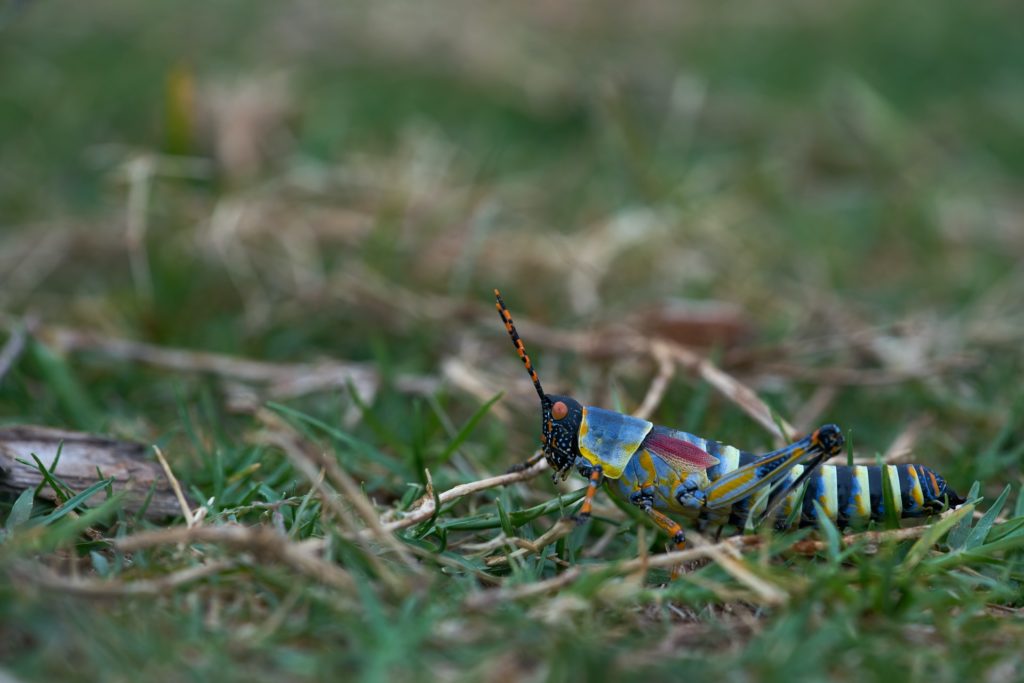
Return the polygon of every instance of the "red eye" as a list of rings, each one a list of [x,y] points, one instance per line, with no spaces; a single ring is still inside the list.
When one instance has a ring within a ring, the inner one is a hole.
[[[557,420],[561,420],[562,418],[566,417],[569,411],[567,406],[564,402],[558,401],[552,407],[551,413],[553,418]]]

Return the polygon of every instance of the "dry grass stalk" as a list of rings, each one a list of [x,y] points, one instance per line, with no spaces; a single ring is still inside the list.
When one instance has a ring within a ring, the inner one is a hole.
[[[540,555],[543,549],[572,532],[576,525],[573,520],[561,518],[551,528],[539,537],[533,540],[518,538],[503,538],[503,545],[512,544],[518,546],[518,549],[506,555],[495,556],[487,558],[486,563],[489,567],[504,565],[528,553]]]
[[[663,365],[670,361],[702,379],[725,398],[736,405],[781,442],[788,441],[795,430],[789,423],[775,415],[769,406],[762,401],[753,390],[697,352],[667,339],[646,337],[634,332],[611,329],[598,333],[582,333],[555,331],[518,316],[516,322],[522,336],[538,343],[575,352],[582,355],[601,357],[646,356],[654,358],[660,373],[666,372]]]
[[[651,344],[651,353],[657,364],[658,370],[657,374],[652,380],[641,404],[633,413],[634,416],[648,420],[660,404],[671,381],[675,374],[676,366],[671,354],[662,342],[656,341]]]
[[[913,453],[917,441],[923,432],[932,424],[933,420],[931,416],[925,415],[914,420],[905,426],[883,455],[883,461],[890,464],[906,462]]]
[[[366,557],[382,580],[393,592],[402,592],[406,590],[405,582],[384,563],[369,542],[375,540],[391,546],[400,544],[389,534],[376,534],[373,529],[364,529],[370,534],[360,535],[348,500],[327,485],[319,475],[321,469],[326,470],[326,459],[312,456],[305,444],[276,414],[264,409],[259,412],[259,417],[269,427],[259,440],[263,443],[273,445],[283,450],[298,470],[304,474],[317,491],[324,505],[332,514],[341,526],[343,535],[362,545]],[[399,556],[411,563],[399,545]]]
[[[914,453],[914,447],[921,434],[933,423],[933,418],[925,414],[909,423],[892,442],[880,459],[872,456],[855,457],[852,461],[852,465],[863,466],[875,466],[881,462],[887,464],[897,464],[910,461]],[[846,464],[846,455],[840,454],[831,460],[837,460],[842,464]]]
[[[486,376],[475,367],[455,356],[451,356],[442,360],[441,365],[442,375],[447,382],[477,399],[482,403],[491,399],[494,394],[494,384],[487,381]],[[511,415],[509,410],[499,401],[490,407],[491,412],[501,419],[508,419]]]
[[[780,441],[786,441],[795,430],[784,420],[778,419],[754,391],[695,351],[668,339],[644,336],[633,331],[616,328],[603,330],[597,333],[584,333],[557,331],[538,324],[517,314],[516,323],[524,339],[584,355],[599,357],[613,357],[627,355],[651,356],[659,366],[659,375],[668,371],[664,369],[668,359],[703,379],[728,400],[734,403]],[[338,287],[353,304],[366,304],[363,300],[355,301],[356,292],[364,292],[373,297],[378,305],[398,310],[403,320],[416,321],[426,318],[449,322],[454,318],[474,317],[482,321],[493,321],[493,308],[480,305],[468,305],[442,296],[423,294],[397,285],[364,268],[359,268],[344,275],[346,287]],[[659,388],[656,384],[648,392],[654,394],[640,406],[644,411],[652,405],[656,408]]]
[[[379,373],[371,364],[337,361],[327,361],[316,363],[276,363],[239,358],[223,354],[170,348],[124,339],[106,337],[75,329],[56,326],[39,326],[35,329],[36,335],[59,352],[93,351],[99,352],[117,360],[137,362],[167,370],[212,374],[221,378],[268,385],[267,394],[277,398],[289,398],[322,391],[353,386],[360,395],[373,395],[380,381]],[[436,378],[421,375],[401,374],[394,377],[394,385],[397,390],[409,393],[428,394],[437,390],[438,382]]]
[[[840,392],[836,386],[824,384],[815,389],[808,400],[804,403],[794,416],[793,423],[798,433],[807,433],[820,423],[821,416],[832,404]]]
[[[240,564],[233,560],[219,560],[172,572],[158,578],[127,581],[90,579],[63,576],[38,563],[21,563],[15,566],[12,572],[16,577],[48,590],[54,590],[73,595],[90,598],[116,598],[140,596],[152,596],[165,594],[208,577],[234,569]]]
[[[706,358],[687,348],[671,342],[661,342],[666,344],[678,363],[700,377],[726,398],[739,407],[776,438],[779,443],[790,442],[796,432],[795,428],[782,418],[774,414],[770,407],[761,400],[754,391],[741,382],[712,363]]]
[[[264,408],[257,416],[271,432],[277,435],[277,442],[315,485],[320,478],[318,473],[323,470],[331,482],[345,498],[365,524],[368,535],[358,534],[352,524],[350,511],[341,508],[335,509],[356,539],[371,537],[383,546],[387,547],[408,567],[415,573],[421,573],[419,566],[409,552],[407,547],[384,529],[375,508],[356,483],[333,458],[323,456],[313,445],[303,440],[295,430],[276,414]],[[320,482],[320,494],[336,500],[337,494],[331,497]],[[365,548],[369,554],[374,555],[372,548]]]
[[[598,573],[613,573],[617,575],[627,575],[638,571],[654,568],[670,568],[676,565],[701,559],[735,561],[734,553],[760,549],[766,540],[759,536],[737,536],[714,544],[708,543],[693,548],[620,562],[606,562],[575,566],[553,578],[524,585],[477,593],[465,601],[466,608],[475,610],[488,609],[512,600],[528,599],[567,587],[586,576]],[[918,526],[884,531],[868,531],[841,536],[840,546],[845,548],[857,544],[876,547],[882,544],[918,538],[928,532],[932,525],[924,524]],[[827,542],[812,539],[795,542],[788,550],[793,553],[803,555],[813,555],[828,548]],[[773,599],[778,598],[776,587],[769,586],[767,592],[755,591],[754,596]],[[941,517],[948,516],[956,511],[946,511]],[[739,566],[731,563],[732,570]]]
[[[482,479],[456,486],[436,496],[442,506],[453,501],[477,492],[526,480],[532,478],[549,467],[545,459],[540,459],[528,468]],[[382,529],[388,533],[413,526],[427,520],[434,515],[437,510],[435,506],[435,498],[431,496],[424,496],[415,506],[400,519],[392,521],[382,521]],[[369,530],[364,530],[360,533],[365,537]]]
[[[977,359],[961,354],[937,360],[917,368],[901,369],[882,369],[847,367],[826,367],[818,368],[788,363],[773,362],[758,365],[758,372],[765,375],[774,375],[798,381],[841,386],[883,386],[929,379],[941,374],[968,367],[977,363]]]
[[[769,582],[758,576],[729,551],[735,552],[735,546],[731,547],[725,544],[712,544],[707,541],[698,533],[691,531],[687,533],[688,542],[698,549],[706,549],[707,557],[718,564],[737,581],[748,588],[759,597],[762,604],[773,605],[782,605],[788,600],[788,594]]]
[[[174,474],[168,462],[159,447],[154,444],[152,447],[158,460],[166,475],[181,509],[182,514],[186,522],[188,528],[195,526],[196,522],[187,500],[178,480]]]
[[[220,545],[239,552],[250,552],[258,558],[270,562],[280,562],[316,581],[349,592],[355,590],[355,583],[350,574],[340,567],[322,559],[315,554],[315,546],[294,542],[266,526],[247,527],[235,525],[216,526],[176,527],[141,533],[112,540],[113,545],[122,552],[132,552],[158,546],[183,543],[208,543]]]
[[[144,301],[153,301],[153,287],[146,244],[151,184],[156,168],[156,161],[148,155],[141,155],[127,161],[122,169],[128,183],[128,194],[126,206],[126,224],[125,243],[128,252],[132,277],[138,294]]]

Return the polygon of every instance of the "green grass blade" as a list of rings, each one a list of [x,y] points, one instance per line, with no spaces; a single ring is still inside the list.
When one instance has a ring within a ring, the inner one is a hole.
[[[952,514],[931,525],[924,535],[917,540],[906,556],[901,566],[904,571],[909,572],[919,564],[946,533],[960,522],[965,517],[969,519],[974,510],[974,504],[967,504],[961,506]]]
[[[109,479],[96,482],[78,494],[64,502],[60,507],[49,514],[38,519],[41,525],[50,525],[81,506],[89,499],[98,492],[104,490],[108,484],[112,483],[113,479]]]
[[[950,532],[947,542],[951,549],[956,550],[961,549],[966,542],[971,530],[972,524],[972,517],[964,517]],[[966,499],[969,504],[976,504],[979,499],[980,482],[975,481],[967,495]]]
[[[490,409],[505,393],[499,392],[476,410],[459,431],[439,457],[435,461],[435,466],[443,465],[449,460],[456,451],[469,436],[482,418],[488,413]]]
[[[807,478],[801,485],[797,496],[795,504],[787,516],[785,523],[785,528],[790,529],[797,525],[802,515],[804,501],[811,479]]]
[[[352,452],[381,465],[393,473],[402,476],[408,475],[408,470],[395,462],[393,458],[386,455],[375,446],[349,434],[310,415],[280,403],[270,401],[266,403],[267,407],[285,416],[310,426],[326,435],[351,448]],[[422,471],[416,473],[417,476],[422,475]]]
[[[510,516],[513,526],[518,527],[544,515],[557,513],[581,500],[588,489],[584,487],[575,491],[559,496],[539,505],[517,511],[511,511]]]
[[[963,547],[966,550],[971,550],[983,544],[999,513],[1002,509],[1012,489],[1012,485],[1007,484],[1003,491],[977,524],[970,532]]]
[[[882,465],[881,473],[884,507],[884,526],[888,529],[895,529],[900,528],[900,518],[896,511],[895,492],[891,483],[886,465]]]
[[[929,570],[941,570],[965,564],[977,562],[991,562],[996,554],[1024,547],[1024,534],[1013,534],[996,541],[977,546],[969,550],[948,553],[939,557],[933,558],[927,562]]]
[[[496,498],[495,502],[501,527],[505,535],[510,538],[516,536],[516,531],[507,512],[500,498]]]
[[[1017,534],[1024,533],[1024,516],[1014,517],[1004,522],[993,527],[989,533],[986,540],[992,542]]]
[[[122,506],[122,497],[119,493],[116,498],[106,500],[96,507],[85,509],[76,517],[63,516],[47,526],[38,527],[43,531],[42,535],[29,540],[34,550],[41,552],[54,549],[61,546],[69,540],[78,536],[85,530],[110,518]]]
[[[36,487],[35,491],[37,495],[48,485],[53,490],[58,502],[62,503],[69,499],[73,495],[73,491],[50,470],[38,457],[34,452],[30,454],[34,461],[34,465],[19,458],[19,462],[30,466],[34,466],[40,473],[44,480]]]
[[[793,435],[789,434],[784,424],[782,416],[773,409],[770,409],[772,420],[778,431],[785,441],[793,441]]]
[[[824,507],[817,500],[813,500],[813,504],[816,511],[816,520],[818,527],[826,541],[826,555],[831,563],[838,564],[841,548],[841,535],[835,524],[828,515]]]
[[[34,498],[34,489],[29,488],[23,491],[16,500],[12,507],[5,523],[5,528],[7,532],[12,532],[26,524],[30,518],[32,513]]]
[[[56,397],[74,426],[87,431],[97,429],[102,423],[101,414],[65,359],[52,351],[48,346],[34,340],[29,346],[30,355],[43,378]]]

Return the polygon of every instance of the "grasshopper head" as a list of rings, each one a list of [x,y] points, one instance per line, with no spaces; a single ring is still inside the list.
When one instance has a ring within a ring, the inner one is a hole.
[[[578,437],[583,417],[583,410],[579,402],[569,397],[554,395],[544,395],[541,400],[542,412],[542,434],[541,439],[546,458],[554,473],[566,476],[569,472],[579,454],[578,445]]]

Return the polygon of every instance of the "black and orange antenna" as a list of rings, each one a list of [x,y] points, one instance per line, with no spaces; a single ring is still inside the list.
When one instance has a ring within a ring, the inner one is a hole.
[[[515,327],[510,313],[504,303],[499,290],[495,288],[494,292],[496,299],[496,307],[505,325],[507,331],[510,336],[518,354],[530,375],[536,390],[543,403],[547,399],[543,390],[537,374],[527,354],[523,343]]]

